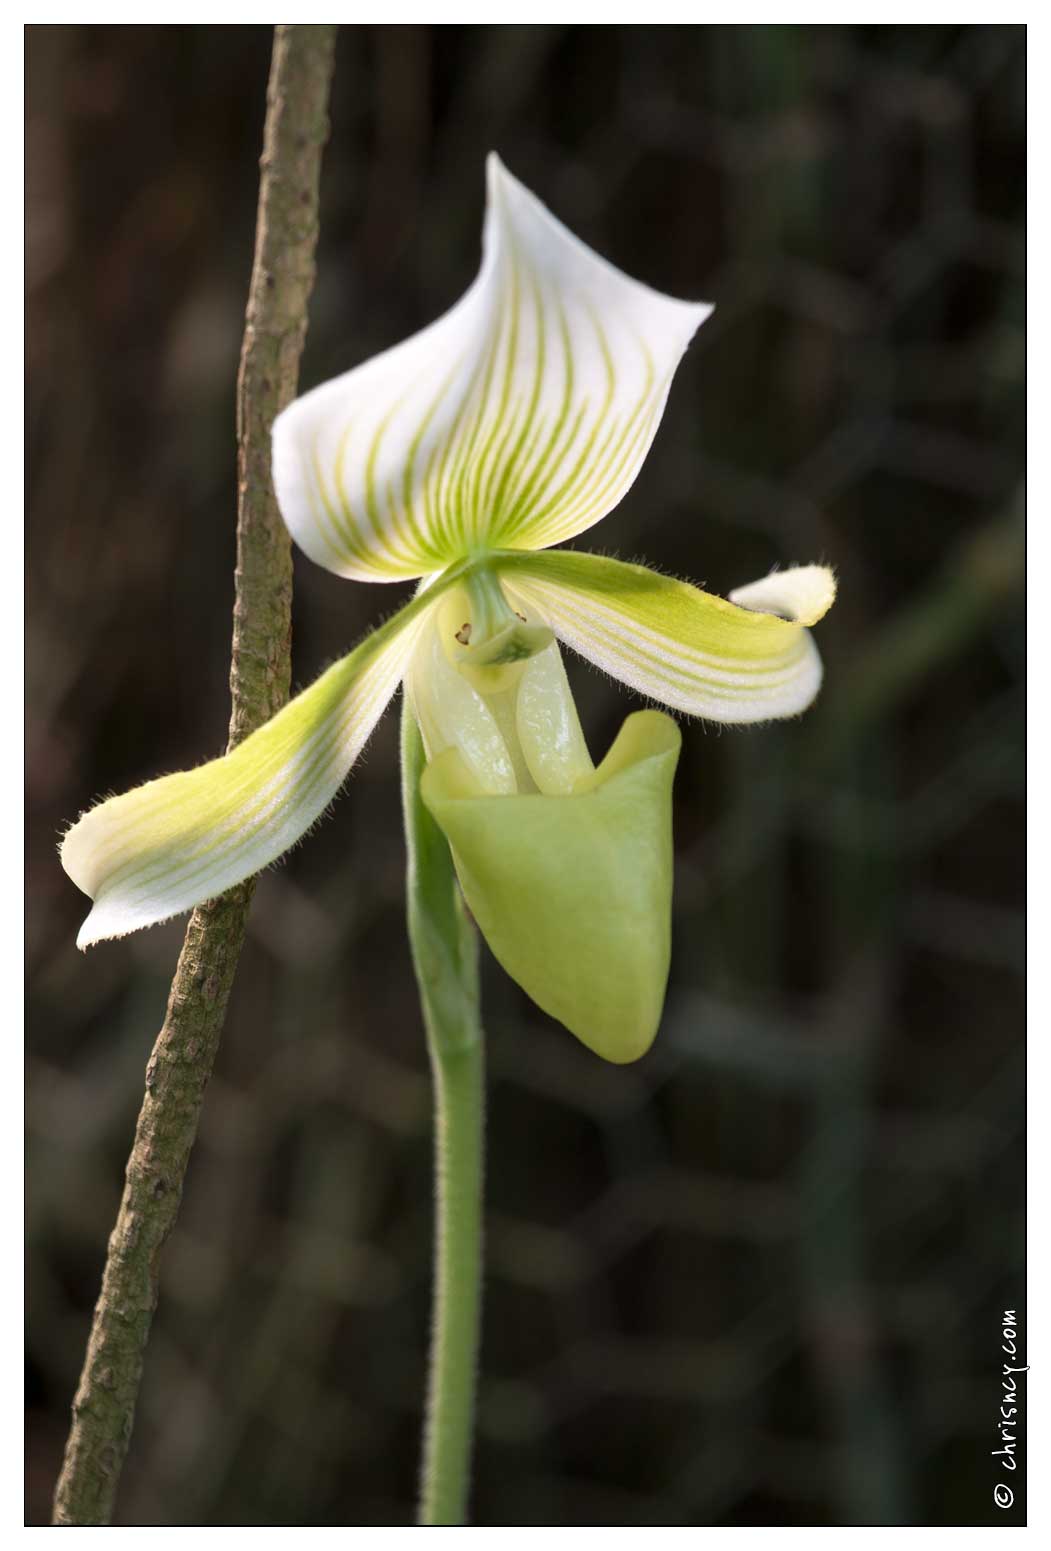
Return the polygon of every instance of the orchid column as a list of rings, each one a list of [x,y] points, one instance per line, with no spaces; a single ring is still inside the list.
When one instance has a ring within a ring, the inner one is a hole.
[[[671,788],[681,734],[664,711],[634,712],[601,762],[593,763],[565,675],[560,642],[657,703],[723,723],[751,723],[800,713],[818,693],[822,667],[808,629],[833,602],[832,574],[815,565],[779,572],[721,599],[647,569],[591,554],[550,549],[595,525],[631,487],[655,435],[677,363],[711,307],[673,300],[629,279],[584,246],[491,156],[481,273],[456,307],[419,335],[299,399],[274,424],[274,482],[283,516],[298,544],[317,562],[348,579],[419,582],[414,598],[251,738],[220,761],[156,781],[88,811],[64,839],[63,865],[95,902],[78,940],[83,945],[167,918],[272,863],[323,815],[400,681],[406,684],[403,754],[412,944],[437,1077],[439,1152],[438,1296],[425,1519],[453,1523],[463,1516],[477,1331],[481,1160],[481,1042],[473,938],[459,893],[498,960],[535,1001],[601,1057],[620,1063],[643,1056],[658,1030],[669,964],[672,871]]]

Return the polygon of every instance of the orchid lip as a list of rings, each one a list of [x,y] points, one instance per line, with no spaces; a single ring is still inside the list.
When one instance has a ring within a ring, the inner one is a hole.
[[[650,1046],[659,1025],[670,959],[672,878],[671,793],[681,738],[675,723],[663,713],[643,710],[628,717],[603,763],[571,791],[500,796],[484,789],[456,749],[448,749],[426,766],[421,781],[421,797],[448,840],[465,897],[492,951],[511,977],[543,1008],[603,1059],[618,1063],[638,1060]]]

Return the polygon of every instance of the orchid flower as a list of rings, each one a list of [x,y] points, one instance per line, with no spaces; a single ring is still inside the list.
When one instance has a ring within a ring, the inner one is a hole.
[[[234,751],[196,769],[152,781],[88,810],[63,838],[62,865],[95,903],[77,938],[81,947],[164,920],[222,892],[277,860],[323,816],[401,681],[425,741],[422,798],[448,840],[466,901],[496,957],[534,1000],[604,1058],[631,1061],[649,1047],[660,1017],[671,951],[671,785],[681,737],[673,719],[655,709],[633,713],[598,766],[590,758],[560,655],[560,642],[649,699],[690,715],[738,725],[798,714],[812,702],[822,670],[808,627],[824,614],[835,595],[831,572],[815,565],[775,573],[722,599],[652,570],[590,553],[552,549],[597,524],[631,487],[655,435],[678,362],[712,307],[671,299],[625,276],[578,240],[491,156],[482,263],[478,277],[453,309],[416,336],[298,399],[273,425],[273,478],[280,509],[295,540],[314,561],[351,580],[420,581],[415,597]]]

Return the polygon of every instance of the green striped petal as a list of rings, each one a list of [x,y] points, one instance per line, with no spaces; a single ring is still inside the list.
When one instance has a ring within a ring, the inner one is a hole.
[[[656,431],[675,367],[710,306],[676,301],[633,281],[584,246],[493,157],[489,158],[482,270],[452,311],[411,339],[300,398],[274,422],[273,477],[283,516],[295,539],[312,559],[343,576],[390,581],[434,572],[482,547],[542,548],[558,543],[598,522],[630,488]]]
[[[807,628],[825,614],[836,594],[833,573],[823,566],[804,566],[777,573],[736,591],[728,601],[646,568],[592,554],[564,552],[501,555],[496,561],[509,589],[565,642],[588,660],[645,695],[684,712],[724,723],[752,723],[799,714],[815,699],[823,676],[820,658]]]
[[[314,824],[332,801],[402,677],[441,584],[411,602],[229,754],[193,770],[166,776],[102,803],[85,813],[64,837],[60,854],[65,871],[95,903],[76,940],[80,948],[157,923],[218,895],[276,860]]]

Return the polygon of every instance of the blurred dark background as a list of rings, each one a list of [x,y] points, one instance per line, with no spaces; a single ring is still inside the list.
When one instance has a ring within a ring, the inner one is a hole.
[[[719,304],[679,371],[664,425],[634,490],[601,529],[601,545],[726,591],[780,564],[825,560],[838,568],[841,598],[817,633],[828,676],[820,702],[803,721],[744,731],[688,727],[677,784],[675,957],[663,1030],[639,1066],[608,1069],[532,1006],[489,960],[484,983],[490,1058],[487,1296],[475,1511],[478,1524],[973,1524],[1022,1518],[993,1508],[1000,1310],[1022,1304],[1022,540],[1024,29],[1020,27],[346,27],[340,34],[304,388],[426,324],[460,296],[478,267],[485,153],[491,148],[592,246],[658,289]],[[73,936],[87,908],[54,856],[59,829],[97,796],[215,755],[225,743],[234,525],[234,383],[250,265],[270,36],[265,27],[28,28],[29,406],[29,1518],[45,1522],[141,1089],[183,930],[180,922],[79,955]],[[388,714],[325,829],[262,880],[163,1287],[119,1509],[122,1524],[394,1524],[412,1520],[428,1320],[431,1214],[429,1080],[405,937],[395,715]],[[296,556],[294,676],[302,686],[402,598],[405,589],[345,583]],[[603,751],[633,700],[579,664],[571,669],[594,750]]]

